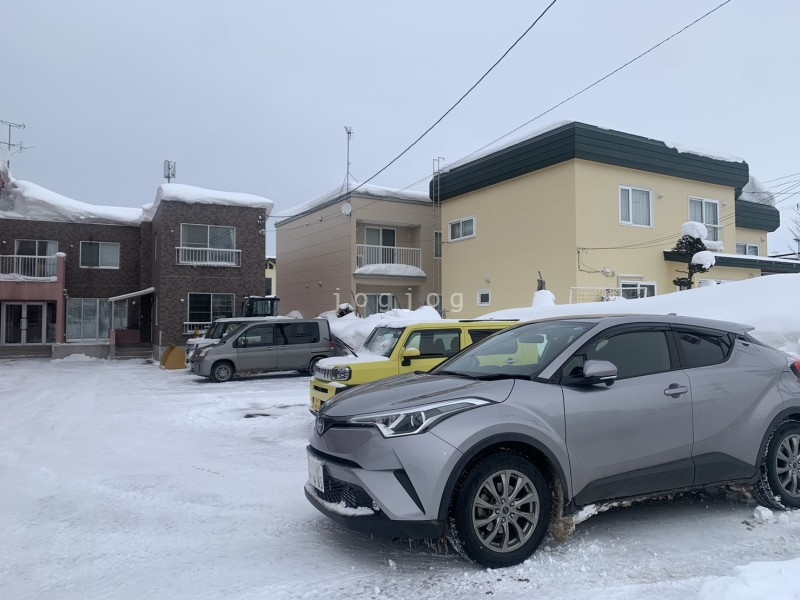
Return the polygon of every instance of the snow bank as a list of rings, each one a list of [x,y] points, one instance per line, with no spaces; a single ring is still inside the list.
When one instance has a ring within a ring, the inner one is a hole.
[[[406,309],[394,309],[383,313],[379,313],[363,318],[358,317],[354,312],[339,318],[335,318],[335,313],[323,313],[329,321],[331,332],[354,349],[359,349],[367,337],[375,327],[380,326],[403,327],[418,323],[425,323],[441,321],[441,317],[433,307],[423,306],[413,311]]]
[[[756,562],[734,568],[735,575],[727,577],[721,577],[704,583],[697,596],[697,600],[751,600],[758,599],[781,600],[796,600],[800,595],[800,557],[792,560],[773,562]]]
[[[765,343],[800,358],[800,311],[797,307],[797,300],[800,296],[800,274],[783,274],[761,277],[709,287],[703,287],[646,298],[629,300],[625,302],[603,302],[547,306],[539,306],[501,310],[486,314],[481,318],[530,320],[549,317],[597,314],[668,314],[673,312],[682,315],[739,322],[754,326],[753,335]]]

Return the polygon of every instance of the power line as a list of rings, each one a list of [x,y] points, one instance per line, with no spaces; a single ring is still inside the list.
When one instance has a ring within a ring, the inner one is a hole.
[[[398,155],[382,168],[354,189],[353,191],[357,190],[361,185],[368,183],[387,169],[404,155],[421,140],[451,112],[479,85],[512,50],[533,28],[544,16],[555,3],[558,0],[552,0],[550,3],[534,21],[485,73],[440,117],[415,140]]]

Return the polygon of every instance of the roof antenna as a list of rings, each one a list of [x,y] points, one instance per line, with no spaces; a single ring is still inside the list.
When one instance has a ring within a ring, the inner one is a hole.
[[[352,138],[354,134],[354,128],[351,126],[343,126],[346,132],[347,138],[347,163],[346,174],[344,182],[344,186],[345,190],[349,192],[349,181],[352,176],[350,172],[350,168],[351,164],[350,159],[350,143]]]

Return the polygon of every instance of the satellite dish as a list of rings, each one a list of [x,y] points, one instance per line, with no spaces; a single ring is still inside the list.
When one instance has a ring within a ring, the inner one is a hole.
[[[341,207],[341,211],[343,215],[348,216],[352,213],[352,206],[350,202],[346,200]]]

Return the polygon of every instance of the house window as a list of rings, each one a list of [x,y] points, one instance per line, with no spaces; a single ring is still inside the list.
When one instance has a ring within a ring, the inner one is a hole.
[[[364,316],[368,316],[374,314],[386,312],[395,308],[395,300],[393,294],[383,293],[378,294],[365,294]]]
[[[111,314],[111,304],[106,299],[90,298],[68,298],[67,303],[67,315],[66,336],[68,341],[108,339],[110,328],[119,329],[127,327],[128,317],[128,309],[127,302],[114,302],[114,315]]]
[[[705,225],[708,231],[708,240],[715,241],[719,241],[719,206],[718,201],[689,197],[689,220],[701,223]]]
[[[15,240],[15,246],[14,273],[32,277],[51,277],[57,274],[55,254],[58,250],[58,242],[49,240]]]
[[[491,290],[479,290],[477,293],[477,306],[491,306]]]
[[[441,259],[442,255],[442,231],[434,231],[434,259]]]
[[[656,282],[634,281],[623,281],[620,282],[620,293],[621,297],[629,299],[634,299],[638,298],[651,297],[656,295]]]
[[[118,269],[120,257],[120,244],[109,242],[86,242],[82,241],[80,244],[80,268],[97,268]]]
[[[469,217],[460,220],[449,222],[450,234],[450,241],[454,241],[462,239],[470,238],[475,236],[475,217]]]
[[[395,264],[395,259],[396,233],[395,229],[387,228],[383,228],[365,227],[365,253],[362,262],[359,266],[374,264]]]
[[[759,256],[759,246],[756,244],[736,243],[736,254],[742,255]]]
[[[181,244],[178,249],[177,264],[183,264],[217,266],[239,266],[240,252],[235,249],[235,228],[226,226],[187,224],[183,223],[181,227]]]
[[[620,222],[624,224],[646,227],[652,227],[652,209],[651,194],[650,190],[624,186],[620,186]]]
[[[196,293],[188,293],[188,322],[193,323],[210,323],[219,318],[233,318],[234,294],[218,294]]]

